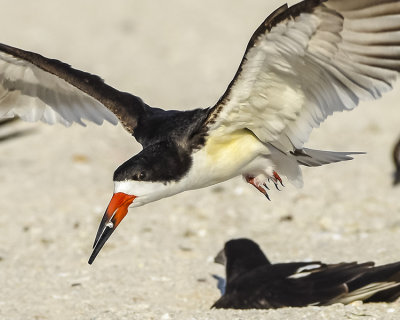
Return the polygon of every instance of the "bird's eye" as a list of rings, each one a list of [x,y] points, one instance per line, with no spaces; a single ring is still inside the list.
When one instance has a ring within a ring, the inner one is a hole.
[[[141,180],[143,180],[145,177],[145,173],[144,172],[140,172],[138,175],[138,179]]]

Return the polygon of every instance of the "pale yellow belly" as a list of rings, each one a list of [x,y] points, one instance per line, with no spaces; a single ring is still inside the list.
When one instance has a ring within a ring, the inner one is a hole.
[[[242,129],[227,135],[218,135],[218,132],[208,137],[204,148],[202,148],[196,158],[200,159],[199,163],[195,160],[193,161],[201,164],[203,172],[207,172],[208,179],[210,179],[207,184],[214,184],[234,177],[241,173],[241,169],[243,168],[259,155],[268,153],[268,149],[260,141],[250,130]]]

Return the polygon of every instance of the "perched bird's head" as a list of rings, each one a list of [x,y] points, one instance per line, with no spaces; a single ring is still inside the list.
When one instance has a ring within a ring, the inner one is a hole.
[[[101,222],[97,233],[93,248],[93,252],[89,260],[89,265],[93,262],[98,253],[121,221],[126,216],[129,207],[137,207],[172,195],[182,191],[183,186],[179,182],[189,169],[191,165],[191,158],[180,152],[179,147],[167,141],[163,141],[149,146],[133,157],[121,165],[114,173],[114,193]]]
[[[261,250],[258,244],[253,241],[249,239],[243,238],[231,240],[225,243],[224,249],[220,251],[214,260],[217,263],[224,264],[226,267],[226,277],[227,283],[233,279],[237,276],[244,273],[252,270],[255,268],[266,265],[270,265],[270,262]]]

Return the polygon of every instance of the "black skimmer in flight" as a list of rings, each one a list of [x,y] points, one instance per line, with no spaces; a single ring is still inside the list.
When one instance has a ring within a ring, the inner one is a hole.
[[[393,150],[393,160],[395,164],[396,170],[394,174],[394,179],[393,184],[396,185],[400,183],[400,138]]]
[[[143,150],[121,165],[114,173],[114,194],[100,224],[89,263],[93,262],[100,249],[127,213],[128,207],[135,207],[188,190],[206,187],[240,175],[266,196],[269,182],[280,183],[283,176],[297,186],[303,185],[299,165],[314,166],[350,159],[352,154],[305,149],[304,145],[313,129],[334,112],[353,109],[363,100],[376,99],[391,89],[400,69],[400,0],[305,0],[291,7],[284,5],[277,9],[260,25],[251,38],[237,72],[226,91],[213,107],[186,111],[167,111],[149,106],[140,98],[128,93],[119,91],[107,85],[100,77],[74,69],[65,63],[6,45],[0,45],[0,118],[17,116],[28,121],[43,121],[52,124],[58,122],[68,126],[75,122],[84,125],[85,120],[100,124],[105,120],[115,124],[119,122],[143,145]]]
[[[368,302],[390,302],[396,300],[400,295],[400,262],[393,263],[380,266],[374,266],[374,262],[359,263],[355,262],[332,264],[325,264],[318,261],[310,262],[298,262],[271,264],[258,245],[250,239],[235,239],[227,242],[221,252],[216,256],[215,261],[226,266],[226,285],[224,295],[213,304],[212,308],[253,309],[264,309],[286,307],[302,307],[312,305],[322,306],[337,303],[347,304],[357,300]]]

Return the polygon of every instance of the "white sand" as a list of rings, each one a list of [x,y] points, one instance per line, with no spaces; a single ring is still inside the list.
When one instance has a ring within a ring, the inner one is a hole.
[[[132,210],[103,249],[92,266],[87,264],[97,227],[112,193],[112,174],[117,166],[137,152],[141,148],[122,128],[109,125],[66,128],[41,124],[17,124],[21,130],[34,129],[29,135],[0,144],[1,221],[0,226],[0,319],[260,319],[398,319],[399,303],[302,308],[259,311],[208,310],[219,294],[211,274],[223,275],[223,268],[213,263],[212,258],[229,238],[245,236],[258,241],[272,261],[287,261],[309,259],[329,262],[374,260],[381,264],[400,260],[400,189],[391,187],[391,147],[400,134],[400,89],[396,90],[378,102],[362,105],[354,112],[332,116],[319,130],[315,130],[307,146],[327,150],[369,152],[353,161],[318,168],[304,169],[305,188],[298,190],[289,185],[281,192],[271,191],[271,203],[239,178],[205,189],[186,193]],[[171,108],[206,107],[215,103],[233,77],[249,38],[261,21],[281,3],[276,0],[234,1],[230,0],[206,1],[163,0],[141,1],[73,0],[61,2],[51,0],[9,1],[1,0],[0,23],[1,42],[41,53],[102,76],[109,84],[140,96],[150,105]],[[293,221],[280,221],[287,215],[293,215]]]

